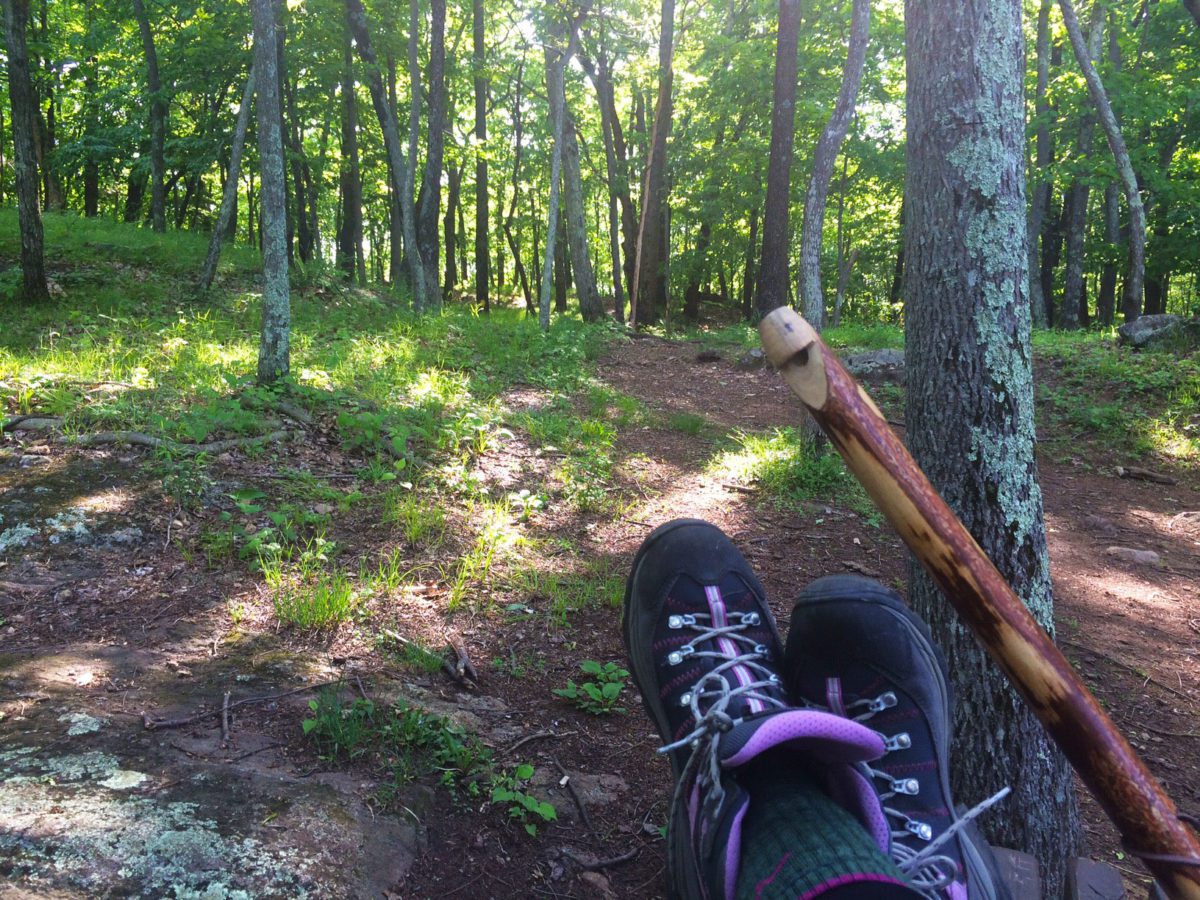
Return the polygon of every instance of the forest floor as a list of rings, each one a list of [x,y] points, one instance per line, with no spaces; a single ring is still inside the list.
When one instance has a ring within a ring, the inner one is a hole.
[[[447,506],[442,540],[428,538],[420,516],[387,522],[371,499],[383,488],[352,478],[360,464],[326,419],[302,427],[302,438],[253,454],[228,450],[207,461],[205,501],[189,512],[168,501],[143,449],[73,447],[43,433],[15,431],[0,447],[3,529],[18,520],[44,523],[26,544],[0,554],[0,896],[296,896],[643,898],[664,893],[664,840],[670,773],[631,684],[618,697],[624,711],[590,715],[552,692],[588,678],[581,661],[623,662],[619,602],[627,566],[650,527],[676,516],[704,517],[727,530],[759,571],[785,635],[791,600],[811,578],[848,569],[904,587],[908,559],[899,541],[849,487],[828,498],[778,502],[739,456],[749,447],[727,438],[799,424],[801,410],[774,372],[740,368],[730,348],[698,358],[701,343],[647,338],[615,342],[594,364],[594,382],[622,408],[591,410],[613,424],[612,473],[594,504],[554,503],[541,491],[562,450],[518,429],[473,455],[470,479],[513,502],[474,578],[460,560],[479,557],[481,507],[462,520]],[[1192,463],[1137,455],[1053,409],[1070,391],[1053,359],[1039,359],[1039,450],[1061,647],[1184,811],[1200,815],[1200,470]],[[327,521],[340,558],[371,560],[392,549],[390,577],[380,569],[369,609],[341,626],[313,631],[280,628],[264,576],[212,545],[221,523],[258,514],[285,472],[307,472],[321,487],[299,502]],[[1120,868],[1139,899],[1148,881],[1093,802],[1084,796],[1088,854]],[[555,402],[547,389],[517,384],[498,397],[508,415],[534,414]],[[502,560],[505,542],[532,541],[542,565],[519,578]],[[478,685],[437,668],[448,642],[478,667]],[[1173,476],[1174,486],[1115,478],[1117,465],[1149,467]],[[902,416],[899,388],[880,382],[876,392],[891,419]],[[1157,563],[1132,563],[1109,547],[1156,552]],[[386,732],[384,746],[349,730]]]

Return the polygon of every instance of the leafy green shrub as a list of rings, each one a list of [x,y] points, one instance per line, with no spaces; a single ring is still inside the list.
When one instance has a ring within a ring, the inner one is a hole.
[[[570,701],[580,709],[594,715],[602,715],[612,713],[626,713],[626,708],[617,705],[621,693],[625,687],[630,673],[613,662],[602,664],[592,660],[585,660],[579,665],[583,672],[594,677],[595,681],[586,681],[578,684],[569,679],[566,688],[553,690],[554,694]]]
[[[531,836],[537,836],[537,819],[544,823],[557,820],[557,812],[554,806],[526,792],[525,788],[534,775],[534,766],[527,764],[521,764],[511,771],[493,775],[491,797],[492,802],[506,807],[508,816],[523,825],[525,831]]]

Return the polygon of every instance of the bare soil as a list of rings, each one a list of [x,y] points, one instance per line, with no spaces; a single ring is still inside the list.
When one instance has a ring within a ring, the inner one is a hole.
[[[87,797],[125,790],[114,771],[134,771],[138,803],[149,794],[164,812],[218,793],[205,784],[244,785],[252,810],[214,802],[207,821],[225,837],[250,842],[276,866],[239,874],[237,853],[206,863],[224,871],[187,889],[243,889],[256,896],[408,897],[661,897],[670,769],[654,752],[658,741],[635,696],[625,697],[628,714],[595,717],[553,696],[585,659],[622,660],[619,607],[603,605],[572,613],[567,628],[548,624],[545,596],[493,596],[448,615],[439,558],[462,547],[409,548],[363,503],[335,516],[332,536],[350,559],[400,547],[429,577],[372,603],[373,622],[440,647],[449,634],[462,643],[481,674],[479,689],[467,690],[440,673],[414,673],[372,643],[370,628],[350,626],[314,637],[278,631],[262,582],[234,560],[211,569],[194,549],[201,526],[219,515],[220,503],[188,517],[167,502],[137,451],[70,449],[39,434],[21,433],[0,448],[1,531],[19,520],[60,519],[25,546],[0,553],[0,801],[24,812],[20,829],[0,837],[0,896],[118,896],[120,889],[186,896],[173,885],[131,876],[121,889],[98,879],[96,860],[64,865],[55,850],[81,815],[106,815],[82,802],[87,773],[56,788],[73,796],[19,794],[48,769],[28,762],[101,751],[120,762]],[[1200,472],[1161,460],[1118,458],[1098,439],[1084,443],[1042,421],[1040,461],[1057,603],[1058,635],[1065,651],[1186,814],[1200,814],[1200,608]],[[619,344],[598,366],[598,378],[662,414],[693,412],[713,424],[694,435],[659,425],[623,428],[618,439],[617,489],[628,504],[618,519],[551,510],[530,519],[535,534],[569,538],[589,561],[622,573],[651,526],[680,515],[709,519],[732,535],[761,574],[784,632],[792,599],[811,578],[850,569],[901,586],[907,576],[907,553],[891,531],[835,504],[810,503],[798,512],[773,509],[753,488],[705,475],[719,432],[797,424],[803,411],[771,371],[741,371],[729,360],[697,361],[697,345],[645,339]],[[481,799],[468,800],[419,784],[382,812],[372,806],[375,773],[363,768],[335,771],[317,757],[298,726],[315,686],[337,680],[378,700],[400,697],[457,718],[481,736],[502,760],[536,764],[538,791],[554,803],[560,818],[530,837]],[[212,476],[224,487],[266,484],[284,465],[338,478],[348,467],[335,441],[315,428],[304,440],[272,448],[258,458],[229,453],[212,462]],[[481,459],[478,474],[504,490],[536,489],[547,468],[544,453],[517,440]],[[1092,801],[1084,797],[1089,855],[1119,867],[1136,897],[1149,881]],[[1112,468],[1120,463],[1167,472],[1179,481],[1173,486],[1117,479]],[[227,690],[234,700],[297,693],[236,708],[225,740],[217,713]],[[297,883],[284,881],[278,869],[302,851],[321,858]],[[181,728],[147,731],[144,718],[185,717],[199,712],[215,714]],[[1157,552],[1159,565],[1137,564],[1107,552],[1112,546]],[[541,402],[532,389],[505,398],[512,408]],[[285,784],[274,807],[261,778]],[[144,842],[128,842],[124,852],[149,853]],[[406,849],[389,856],[378,836]],[[93,732],[75,727],[86,720],[104,723]]]

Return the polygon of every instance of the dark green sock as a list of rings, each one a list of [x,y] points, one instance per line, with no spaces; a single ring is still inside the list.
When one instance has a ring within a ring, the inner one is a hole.
[[[823,888],[878,888],[898,896],[915,896],[899,886],[903,879],[895,864],[881,852],[870,835],[852,815],[828,797],[815,780],[791,754],[778,750],[767,753],[738,773],[738,779],[751,795],[750,805],[742,825],[741,863],[737,886],[737,898],[799,898],[824,894]]]

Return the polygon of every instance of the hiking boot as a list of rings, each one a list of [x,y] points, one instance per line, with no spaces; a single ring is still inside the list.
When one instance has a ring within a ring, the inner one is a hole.
[[[739,769],[769,751],[783,749],[787,758],[810,770],[830,795],[856,818],[886,853],[889,827],[869,781],[855,765],[881,756],[884,744],[873,730],[828,712],[790,707],[777,668],[782,657],[778,633],[761,585],[742,556],[719,528],[697,520],[675,520],[657,528],[644,542],[635,559],[626,590],[623,629],[633,677],[671,761],[675,786],[668,829],[668,882],[673,897],[734,897],[741,856],[741,826],[751,798],[739,781]]]
[[[794,607],[783,666],[792,698],[868,725],[878,731],[886,746],[883,758],[867,767],[891,827],[891,855],[913,886],[929,897],[950,900],[1008,900],[1009,895],[999,878],[991,850],[970,824],[972,819],[1008,793],[1007,789],[969,812],[956,813],[949,790],[949,749],[951,698],[943,655],[933,642],[928,627],[895,592],[868,578],[843,575],[821,578],[804,590]]]

